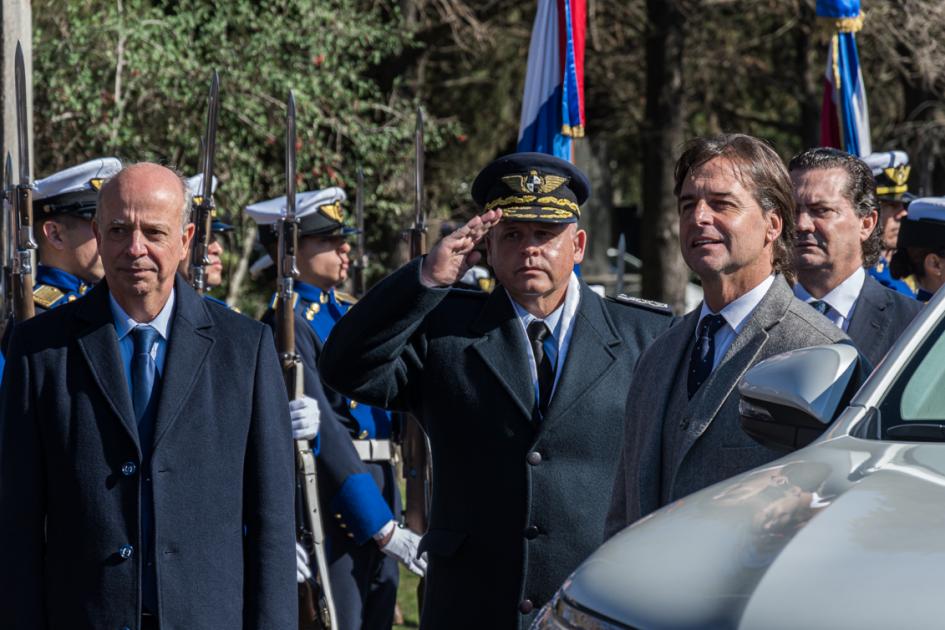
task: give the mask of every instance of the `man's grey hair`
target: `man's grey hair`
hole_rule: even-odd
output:
[[[181,229],[182,233],[186,231],[186,227],[191,221],[193,198],[193,194],[187,182],[187,179],[176,169],[167,165],[163,165],[174,173],[181,186],[182,194],[184,201],[181,210]],[[101,208],[103,199],[103,192],[109,182],[135,163],[130,164],[123,164],[121,171],[109,178],[103,181],[98,191],[96,202],[96,208],[94,219],[97,224],[101,225],[99,210]]]

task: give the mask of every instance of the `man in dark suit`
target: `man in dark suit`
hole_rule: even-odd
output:
[[[524,153],[502,157],[485,168],[473,183],[473,198],[487,211],[443,239],[425,256],[409,263],[377,285],[336,324],[319,363],[326,383],[347,395],[382,407],[409,411],[421,420],[430,440],[434,468],[430,526],[419,547],[429,555],[421,625],[427,628],[524,628],[572,570],[601,542],[601,529],[621,437],[625,387],[640,353],[671,321],[668,309],[651,304],[600,299],[571,270],[584,256],[586,233],[576,223],[590,188],[586,176],[569,163],[548,155]],[[474,247],[483,239],[499,285],[491,294],[449,288],[481,257]]]
[[[140,163],[126,168],[103,187],[94,226],[106,276],[86,297],[21,324],[14,336],[0,399],[0,538],[4,543],[0,565],[0,627],[13,629],[58,628],[291,628],[297,626],[294,535],[293,456],[287,400],[270,331],[265,326],[198,297],[175,273],[195,228],[185,221],[191,203],[182,178],[158,164]]]
[[[705,302],[656,340],[641,358],[630,386],[626,419],[626,433],[605,532],[607,537],[655,510],[693,492],[777,458],[780,454],[756,443],[740,429],[737,383],[749,367],[775,354],[807,346],[838,342],[847,338],[824,317],[794,297],[788,279],[795,204],[789,176],[777,154],[763,141],[739,133],[692,140],[676,164],[675,191],[678,200],[680,247],[687,265],[701,278]]]
[[[851,338],[861,352],[875,367],[922,306],[917,301],[881,284],[866,271],[876,264],[883,246],[882,226],[878,224],[878,202],[872,169],[863,161],[845,152],[830,148],[815,148],[803,152],[792,159],[789,168],[795,191],[796,211],[795,265],[798,277],[794,290],[796,296],[822,312]]]

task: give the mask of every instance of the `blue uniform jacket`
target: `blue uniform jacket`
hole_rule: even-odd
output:
[[[350,399],[325,386],[324,392],[333,413],[321,422],[318,450],[319,489],[330,516],[326,521],[329,533],[343,534],[358,544],[364,544],[386,523],[394,518],[392,500],[385,498],[373,475],[354,449],[352,439],[390,439],[392,431],[392,418],[388,412]],[[303,282],[296,282],[295,322],[296,348],[303,362],[305,379],[305,391],[308,396],[322,387],[316,366],[324,343],[335,324],[348,310],[350,303],[338,297],[333,290],[327,292]],[[271,308],[262,318],[269,326],[274,326],[274,312]]]
[[[915,298],[916,294],[908,284],[902,280],[893,278],[890,271],[888,261],[884,258],[880,258],[876,265],[868,269],[868,273],[882,285],[906,296],[911,298]]]

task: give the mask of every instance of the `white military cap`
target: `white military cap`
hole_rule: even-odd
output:
[[[910,172],[909,158],[906,152],[899,150],[877,152],[870,154],[863,159],[871,169],[876,183],[876,190],[878,198],[882,200],[908,202],[915,197],[908,192],[908,180]]]
[[[356,229],[344,225],[344,212],[341,204],[347,199],[344,190],[338,187],[331,187],[326,189],[296,193],[296,215],[299,220],[299,235],[325,235],[337,233],[345,235],[357,233]],[[281,218],[285,216],[286,208],[286,197],[282,196],[277,198],[252,204],[246,207],[246,211],[259,226],[273,226]],[[272,228],[260,229],[260,235],[265,243],[274,236]]]
[[[186,181],[192,195],[199,198],[203,193],[203,174],[202,173],[189,177]],[[218,180],[216,176],[211,176],[211,194],[215,193],[218,185]]]
[[[80,216],[91,217],[95,212],[98,192],[104,182],[118,173],[122,167],[121,161],[113,157],[95,159],[79,165],[71,167],[34,182],[33,205],[34,213],[38,219],[63,214],[71,214]]]
[[[906,216],[901,223],[898,240],[897,247],[926,247],[934,249],[945,248],[945,197],[927,197],[915,199],[909,203]]]

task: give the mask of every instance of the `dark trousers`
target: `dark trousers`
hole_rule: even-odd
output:
[[[391,630],[399,579],[398,561],[385,556],[373,539],[359,546],[352,543],[344,531],[332,524],[328,532],[328,545],[329,577],[340,630]],[[388,463],[370,463],[368,467],[382,491],[395,515],[399,515],[401,502],[394,478],[393,467]]]
[[[140,630],[159,630],[159,626],[158,621],[156,616],[143,616],[141,622]]]

